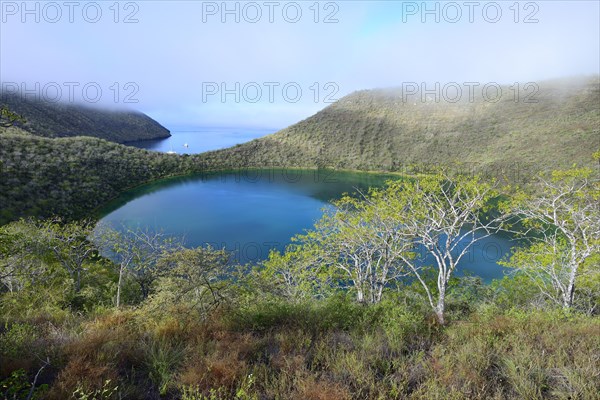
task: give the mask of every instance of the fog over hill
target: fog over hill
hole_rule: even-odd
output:
[[[4,92],[0,94],[0,105],[6,105],[12,111],[24,117],[27,122],[18,127],[37,136],[50,137],[90,136],[120,143],[141,140],[166,138],[170,136],[170,131],[145,114],[139,112],[118,110],[110,110],[84,105],[45,101],[41,95],[31,99],[22,94]]]
[[[523,178],[536,171],[549,169],[569,167],[573,164],[588,165],[592,163],[592,153],[600,147],[600,89],[598,76],[547,81],[517,88],[508,86],[473,89],[471,97],[467,87],[458,88],[462,93],[458,98],[456,88],[440,88],[436,102],[435,93],[420,93],[420,88],[410,87],[358,91],[343,98],[312,116],[276,133],[233,148],[210,153],[208,158],[235,160],[239,163],[258,165],[266,163],[290,166],[318,166],[350,169],[404,171],[415,165],[461,165],[469,171],[516,174]]]

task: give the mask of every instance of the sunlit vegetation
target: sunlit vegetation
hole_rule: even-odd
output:
[[[0,227],[0,360],[0,396],[12,399],[288,399],[595,399],[600,390],[600,325],[598,304],[600,300],[598,179],[591,170],[575,169],[540,178],[538,186],[499,197],[493,184],[478,178],[440,174],[421,179],[397,181],[357,198],[344,197],[311,231],[298,237],[284,254],[274,253],[263,265],[233,266],[226,252],[210,248],[184,248],[184,242],[156,231],[100,228],[92,231],[90,222],[24,219]],[[477,277],[459,277],[452,273],[460,260],[455,253],[438,255],[443,262],[424,269],[410,263],[419,256],[415,246],[445,249],[452,241],[453,231],[509,229],[526,233],[532,242],[524,241],[507,263],[515,268],[503,279],[486,286]],[[579,258],[571,298],[567,305],[560,287],[553,286],[555,277],[563,278],[562,270],[573,271],[562,253],[546,252],[558,243],[571,246]],[[563,193],[559,219],[550,221],[532,211],[547,210],[545,199]],[[422,241],[429,234],[431,244]]]
[[[8,128],[18,123],[24,124],[27,122],[24,117],[10,110],[5,104],[0,107],[0,128]]]
[[[597,79],[569,88],[553,87],[540,93],[540,102],[526,107],[509,102],[448,105],[398,102],[397,93],[372,91],[353,94],[310,118],[275,135],[226,150],[194,156],[175,156],[148,152],[89,137],[45,138],[11,110],[2,108],[0,144],[0,398],[13,399],[396,399],[595,399],[600,391],[600,236],[599,181],[590,154],[597,149],[599,119]],[[356,197],[342,197],[309,232],[295,237],[291,246],[258,265],[234,265],[225,251],[209,248],[186,248],[182,239],[147,230],[113,230],[82,218],[128,188],[162,178],[223,169],[268,166],[396,170],[412,175]],[[522,237],[506,260],[507,276],[486,286],[479,278],[454,274],[470,244],[500,229]],[[470,168],[467,176],[435,167],[439,163]],[[538,170],[550,167],[570,168],[574,162],[581,166],[533,178]],[[416,261],[426,253],[436,261],[426,265]],[[524,188],[506,183],[533,182]]]
[[[272,162],[296,166],[315,166],[376,171],[420,172],[436,165],[449,166],[462,173],[480,173],[510,182],[527,183],[533,175],[541,170],[570,168],[575,163],[581,166],[591,166],[591,154],[597,147],[600,134],[600,83],[597,76],[589,78],[538,82],[535,97],[515,97],[514,87],[502,86],[502,96],[496,101],[487,101],[478,93],[471,101],[465,92],[457,103],[422,95],[407,96],[401,89],[364,90],[350,94],[312,116],[273,135],[215,153],[211,159],[218,159],[220,155],[260,163]]]

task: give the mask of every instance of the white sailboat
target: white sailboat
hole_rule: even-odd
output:
[[[170,150],[165,153],[168,154],[177,154],[176,151],[173,150],[172,144],[170,144]]]

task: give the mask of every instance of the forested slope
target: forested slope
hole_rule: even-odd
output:
[[[120,143],[141,140],[165,138],[170,136],[169,131],[147,115],[138,112],[109,110],[82,105],[55,103],[27,98],[23,95],[0,93],[0,105],[5,105],[12,111],[24,117],[27,123],[18,125],[22,129],[37,136],[52,137],[92,136]],[[0,126],[0,133],[4,130]]]
[[[507,182],[526,183],[537,171],[566,168],[573,165],[590,166],[593,162],[592,153],[600,148],[600,89],[597,77],[583,80],[542,82],[535,97],[537,103],[516,102],[509,95],[495,103],[476,98],[474,102],[445,103],[404,101],[397,90],[357,91],[309,118],[272,135],[226,149],[193,156],[166,155],[128,147],[93,138],[45,138],[43,129],[32,129],[34,134],[16,126],[0,132],[0,224],[22,216],[33,215],[42,217],[56,215],[72,218],[82,216],[128,188],[164,177],[213,170],[253,167],[277,167],[336,168],[414,173],[433,165],[454,165],[462,172],[480,172],[505,177]],[[77,119],[66,109],[56,115],[62,119]],[[35,125],[55,129],[50,117]],[[59,136],[57,132],[49,130],[47,136]]]
[[[161,154],[109,142],[100,139],[85,137],[51,139],[22,134],[2,134],[0,140],[0,224],[22,216],[36,216],[45,217],[57,215],[69,218],[81,216],[115,196],[127,188],[166,176],[189,173],[192,169],[189,158]]]
[[[403,97],[401,89],[372,90],[360,91],[347,96],[309,118],[267,137],[212,154],[211,159],[223,157],[259,164],[268,161],[284,165],[305,166],[325,166],[348,169],[405,171],[416,165],[450,165],[461,164],[471,172],[507,173],[522,180],[539,170],[569,167],[573,164],[586,165],[592,162],[592,153],[600,147],[600,90],[598,77],[567,80],[540,82],[536,94],[534,86],[525,92],[521,88],[516,102],[515,91],[508,87],[502,87],[502,95],[497,102],[488,101],[477,90],[472,102],[465,93],[458,102],[428,100],[422,101],[420,95]]]

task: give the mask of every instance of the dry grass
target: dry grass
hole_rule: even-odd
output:
[[[179,399],[185,392],[185,399],[259,399],[564,399],[594,399],[600,389],[600,321],[594,317],[566,317],[554,312],[482,312],[458,320],[441,330],[432,330],[426,319],[387,305],[376,323],[364,316],[373,311],[363,307],[346,309],[336,317],[345,320],[349,314],[363,321],[341,327],[326,314],[331,307],[314,308],[308,304],[305,313],[321,312],[320,319],[331,321],[316,331],[287,323],[284,315],[266,325],[263,314],[259,330],[252,314],[260,307],[246,309],[244,319],[236,321],[240,314],[220,311],[203,320],[190,318],[184,313],[148,314],[145,309],[110,312],[90,320],[71,325],[69,340],[61,340],[60,357],[54,360],[53,370],[43,379],[52,385],[48,399],[67,399],[78,388],[90,393],[99,392],[108,379],[117,389],[112,398]],[[52,341],[51,329],[40,329],[36,341]],[[34,365],[15,363],[13,358],[8,369],[23,368],[33,372]],[[301,306],[294,307],[296,321],[302,320]],[[3,367],[3,378],[10,371]]]

